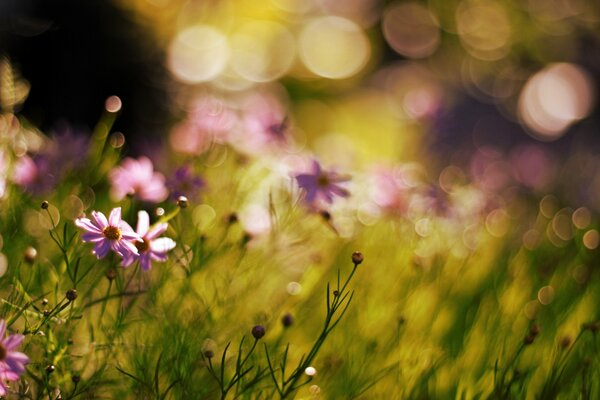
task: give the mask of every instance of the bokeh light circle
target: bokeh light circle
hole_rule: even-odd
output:
[[[556,140],[563,135],[572,124],[586,116],[591,110],[595,96],[594,85],[588,73],[578,66],[568,63],[552,64],[530,77],[526,83],[520,95],[518,109],[519,115],[524,124],[531,130],[532,135],[538,139],[546,141]]]
[[[274,80],[285,74],[290,68],[295,58],[295,41],[291,33],[282,25],[274,22],[264,21],[258,21],[243,24],[232,38],[232,66],[236,73],[248,80],[255,82],[265,82]]]
[[[360,71],[368,61],[371,51],[370,44],[365,34],[359,26],[348,19],[332,16],[314,18],[301,30],[299,38],[299,57],[307,68],[313,73],[319,76],[332,79],[341,79],[351,77]]]
[[[417,3],[408,2],[410,3],[396,4],[392,5],[384,12],[382,26],[384,37],[387,42],[393,50],[402,55],[411,58],[423,58],[432,54],[437,48],[440,42],[440,33],[437,19],[428,9]]]
[[[179,32],[169,45],[168,54],[168,67],[172,74],[179,80],[185,83],[193,84],[208,81],[219,75],[225,67],[229,59],[230,53],[229,44],[227,38],[220,32],[216,29],[205,25],[197,25]]]

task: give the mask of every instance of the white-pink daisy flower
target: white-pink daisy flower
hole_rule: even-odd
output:
[[[124,257],[121,265],[127,267],[137,260],[139,260],[141,268],[146,271],[152,268],[152,260],[162,262],[167,261],[167,253],[176,246],[176,242],[170,238],[164,237],[158,237],[166,231],[168,227],[168,223],[159,223],[151,227],[148,213],[145,211],[138,211],[137,233],[143,241],[134,243],[139,253],[138,255],[134,254],[130,254],[126,257]]]
[[[83,241],[94,243],[95,246],[93,252],[98,259],[104,258],[111,249],[123,258],[127,257],[131,254],[138,255],[138,250],[132,241],[142,241],[141,237],[134,231],[129,224],[121,219],[121,208],[118,207],[111,210],[108,220],[102,212],[92,211],[92,220],[84,217],[76,219],[75,224],[78,227],[86,231],[82,237]]]

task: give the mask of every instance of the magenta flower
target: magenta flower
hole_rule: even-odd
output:
[[[342,176],[332,171],[324,171],[319,163],[313,159],[312,172],[310,173],[299,174],[294,177],[298,183],[299,187],[305,191],[304,201],[310,205],[314,205],[321,200],[331,204],[333,200],[334,195],[345,197],[349,196],[349,191],[337,184],[350,180],[348,176]]]
[[[165,232],[168,227],[168,223],[160,223],[151,227],[149,223],[149,214],[145,211],[138,211],[137,234],[142,238],[142,242],[135,242],[134,244],[139,252],[139,254],[135,254],[131,253],[124,257],[121,265],[125,267],[130,266],[134,261],[139,260],[142,270],[146,271],[151,269],[152,265],[152,260],[162,262],[167,261],[167,252],[174,248],[176,245],[175,241],[169,238],[165,237],[158,238],[158,236]]]
[[[25,365],[29,363],[29,358],[24,354],[14,350],[22,343],[24,336],[20,334],[9,335],[8,337],[4,338],[6,331],[6,322],[2,319],[0,322],[0,396],[4,396],[8,394],[8,389],[5,385],[4,381],[16,381],[25,371]]]
[[[109,179],[112,186],[111,194],[117,202],[128,195],[132,195],[143,201],[157,203],[166,199],[168,195],[168,191],[165,185],[165,177],[160,173],[154,171],[152,161],[148,158],[143,156],[138,159],[126,158],[121,165],[112,170],[109,174]]]
[[[104,258],[111,249],[123,258],[130,256],[131,254],[138,255],[138,250],[132,241],[142,241],[141,237],[135,233],[129,224],[121,219],[121,208],[119,207],[112,210],[108,219],[100,212],[92,211],[92,220],[85,218],[79,218],[75,221],[75,225],[87,232],[82,237],[83,241],[96,244],[92,252],[99,259]]]

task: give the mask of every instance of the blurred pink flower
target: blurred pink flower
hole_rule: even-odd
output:
[[[149,221],[149,214],[145,211],[138,211],[137,233],[143,240],[134,243],[140,254],[129,253],[123,260],[121,265],[125,267],[129,266],[138,259],[142,270],[146,271],[151,269],[152,265],[152,260],[162,262],[167,261],[167,252],[173,249],[176,245],[175,241],[169,238],[165,237],[158,238],[158,236],[165,232],[168,227],[168,223],[160,223],[151,227]]]
[[[119,207],[112,209],[108,220],[102,212],[92,211],[92,220],[83,217],[76,219],[75,225],[88,233],[83,234],[82,239],[85,242],[92,242],[95,246],[92,252],[99,259],[104,258],[111,249],[121,257],[126,258],[132,255],[138,255],[138,249],[132,241],[142,241],[141,237],[135,233],[129,224],[121,219],[121,208]]]
[[[410,198],[410,187],[402,182],[401,178],[395,170],[381,168],[373,173],[372,177],[373,181],[373,185],[371,193],[371,197],[376,204],[387,212],[402,214],[406,212]]]
[[[6,322],[3,320],[0,321],[0,396],[4,396],[8,394],[8,389],[6,386],[5,381],[17,381],[25,371],[25,365],[29,363],[29,358],[23,353],[14,350],[22,343],[24,336],[20,334],[9,335],[9,336],[5,338],[6,328]]]
[[[126,195],[131,195],[143,201],[157,203],[166,199],[168,195],[168,191],[165,185],[165,178],[163,174],[154,171],[152,161],[148,158],[143,156],[137,159],[128,158],[124,159],[121,165],[113,169],[109,174],[109,179],[112,186],[111,195],[117,201],[122,200]]]
[[[304,201],[308,204],[312,206],[316,205],[320,200],[332,204],[334,195],[342,197],[349,197],[349,191],[337,184],[351,180],[346,176],[342,176],[332,171],[324,171],[318,161],[313,160],[312,169],[311,173],[296,174],[295,179],[297,180],[299,187],[305,191]]]

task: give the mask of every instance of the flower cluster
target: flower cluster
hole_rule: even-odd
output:
[[[152,268],[151,260],[165,262],[167,258],[167,252],[174,248],[176,244],[172,239],[158,236],[165,232],[168,226],[167,222],[150,226],[148,213],[142,210],[138,214],[137,232],[133,230],[129,224],[121,219],[121,208],[117,207],[112,210],[108,218],[103,213],[96,211],[92,211],[92,219],[81,217],[75,221],[76,226],[85,231],[82,237],[83,241],[94,243],[94,248],[92,252],[99,259],[104,258],[111,249],[122,258],[122,266],[126,267],[138,260],[143,270],[148,270]]]
[[[24,336],[20,334],[9,335],[9,336],[5,338],[6,328],[6,322],[3,320],[0,321],[0,396],[4,396],[8,394],[8,389],[4,381],[17,381],[25,371],[25,365],[29,363],[29,358],[24,354],[14,350],[22,343]]]

